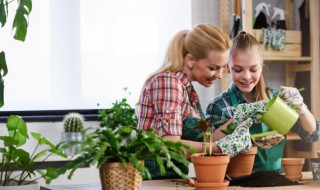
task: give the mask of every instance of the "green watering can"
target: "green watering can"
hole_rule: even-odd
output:
[[[266,107],[268,111],[263,115],[258,114],[258,119],[264,123],[271,129],[278,132],[280,134],[284,135],[291,129],[298,119],[299,115],[299,114],[286,103],[278,96],[274,96],[266,105]]]

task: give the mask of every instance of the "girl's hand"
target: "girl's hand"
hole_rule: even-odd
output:
[[[252,146],[249,130],[250,127],[252,126],[253,122],[251,118],[249,118],[243,122],[236,127],[232,134],[225,137],[215,142],[220,148],[223,154],[227,154],[233,157],[242,152],[247,152]]]
[[[293,107],[299,115],[303,115],[305,114],[307,110],[307,106],[304,104],[303,99],[303,98],[299,92],[297,88],[291,87],[289,87],[281,86],[280,89],[279,97],[285,102],[292,105]]]
[[[240,104],[236,107],[233,107],[232,109],[234,122],[237,126],[240,122],[241,123],[247,119],[248,118],[252,117],[256,118],[258,114],[263,114],[267,112],[267,110],[265,106],[266,102],[267,101],[257,101],[259,102],[249,103]]]

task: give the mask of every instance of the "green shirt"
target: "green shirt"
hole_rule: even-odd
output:
[[[244,97],[239,89],[233,84],[228,90],[224,92],[212,101],[208,106],[206,112],[206,117],[211,118],[214,123],[216,128],[218,128],[229,119],[233,116],[231,109],[232,106],[237,106],[238,104],[247,103],[247,101]],[[259,149],[256,157],[253,170],[256,171],[281,171],[281,163],[282,155],[286,139],[281,142],[273,147],[269,149]],[[312,133],[307,132],[302,128],[299,119],[291,130],[299,135],[304,141],[309,142],[319,141],[320,131],[319,129],[320,123],[318,120],[317,122],[317,130]],[[255,122],[250,129],[250,134],[256,134],[266,132],[270,129],[263,123]],[[277,88],[269,90],[270,94],[267,94],[268,98],[271,98],[280,92]]]

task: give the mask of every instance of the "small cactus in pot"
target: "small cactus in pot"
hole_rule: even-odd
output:
[[[72,112],[64,116],[63,123],[64,132],[62,132],[62,141],[65,142],[75,142],[75,145],[67,147],[65,147],[64,152],[68,155],[72,155],[76,154],[77,148],[80,146],[76,143],[85,139],[85,135],[83,131],[84,127],[84,118],[81,114]]]
[[[78,113],[70,113],[65,116],[63,121],[64,125],[64,131],[67,132],[81,132],[83,130],[84,124],[84,119],[82,115]]]

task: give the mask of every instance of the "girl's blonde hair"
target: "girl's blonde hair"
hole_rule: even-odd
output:
[[[229,63],[230,65],[233,61],[233,56],[237,54],[238,53],[248,53],[253,51],[251,50],[257,50],[257,51],[261,57],[260,47],[259,49],[259,43],[256,38],[249,34],[243,31],[233,38],[232,43],[233,43],[231,48],[230,50]],[[254,88],[252,93],[254,98],[254,101],[267,100],[268,100],[266,93],[265,81],[263,75],[263,73],[261,73],[260,78],[257,84]]]
[[[155,72],[149,76],[146,82],[156,75],[163,72],[170,71],[175,72],[183,70],[184,59],[187,54],[191,54],[196,61],[202,59],[206,58],[209,52],[213,50],[216,51],[227,51],[231,46],[231,41],[227,34],[217,27],[211,24],[206,23],[196,25],[190,30],[183,30],[179,32],[173,37],[168,46],[166,53],[165,58],[161,67]]]

